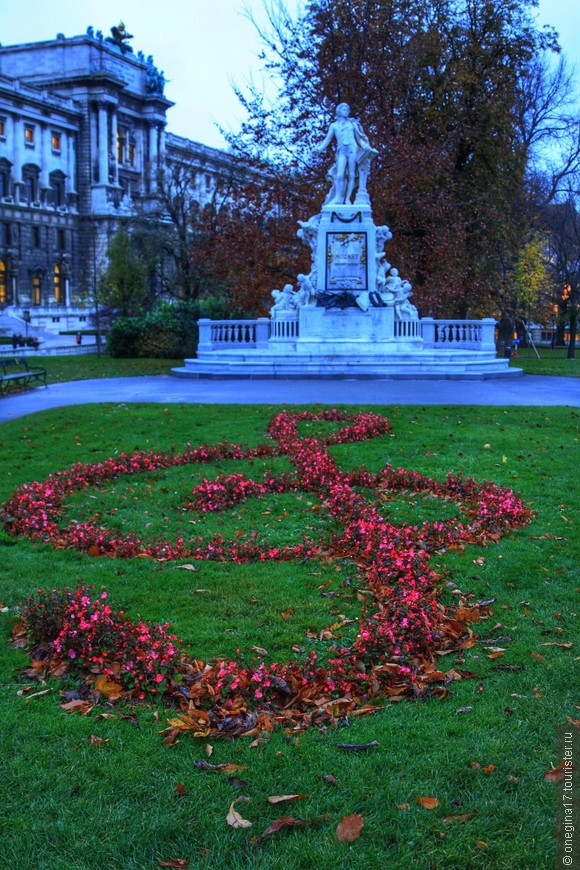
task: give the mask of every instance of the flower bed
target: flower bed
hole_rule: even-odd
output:
[[[74,548],[92,555],[128,558],[145,554],[157,559],[227,560],[236,562],[317,558],[350,560],[357,566],[372,601],[360,620],[356,638],[350,647],[335,648],[326,662],[319,662],[314,651],[302,661],[244,666],[236,661],[205,661],[188,657],[165,626],[149,627],[112,611],[103,592],[95,598],[86,588],[38,593],[27,602],[23,630],[52,668],[63,661],[84,674],[101,675],[119,696],[142,698],[150,691],[176,703],[183,714],[171,723],[168,741],[185,729],[197,733],[245,733],[256,728],[271,728],[276,722],[319,723],[383,696],[445,694],[445,675],[436,668],[436,653],[468,646],[474,642],[468,623],[480,617],[483,607],[444,608],[437,599],[437,576],[430,565],[431,554],[453,547],[498,540],[505,531],[530,522],[530,511],[511,490],[450,474],[442,483],[412,471],[387,466],[374,475],[364,470],[342,471],[328,452],[331,445],[370,439],[390,432],[388,420],[371,413],[350,414],[333,410],[319,412],[279,413],[269,422],[269,441],[254,448],[228,443],[186,449],[182,452],[121,454],[97,464],[79,463],[42,481],[20,486],[1,509],[6,531],[62,547]],[[85,522],[60,524],[64,502],[70,494],[126,475],[227,458],[245,460],[271,456],[287,456],[295,469],[289,474],[265,474],[260,481],[241,474],[221,474],[194,487],[187,509],[203,512],[222,511],[250,498],[297,490],[313,493],[341,529],[328,541],[308,541],[292,546],[275,547],[260,541],[254,533],[245,539],[215,536],[207,542],[200,539],[146,542],[132,533],[122,537],[101,526]],[[429,493],[456,502],[469,520],[465,525],[455,519],[413,526],[391,524],[380,512],[381,494],[406,491]],[[345,424],[325,438],[300,437],[299,423],[318,421]],[[378,499],[371,501],[358,491],[361,487],[374,491]]]

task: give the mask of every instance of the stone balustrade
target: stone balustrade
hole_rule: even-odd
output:
[[[295,341],[298,337],[299,322],[295,312],[279,312],[274,320],[267,318],[259,318],[255,320],[218,320],[202,319],[198,321],[199,331],[199,351],[222,350],[226,348],[266,348],[270,338],[280,341]],[[492,318],[477,320],[443,319],[423,318],[419,320],[395,320],[395,339],[423,338],[423,349],[447,349],[493,351],[495,347],[494,331],[496,321]]]
[[[265,348],[270,335],[270,320],[266,318],[259,318],[255,320],[212,320],[204,317],[198,321],[199,335],[198,352],[217,350],[222,350],[228,348]]]
[[[480,320],[436,319],[426,317],[419,321],[425,349],[436,349],[440,348],[451,349],[491,351],[495,349],[495,342],[494,333],[496,321],[492,318],[485,318]]]
[[[278,341],[295,341],[299,336],[299,318],[297,309],[289,311],[281,311],[276,313],[276,317],[271,322],[271,333],[270,337]]]

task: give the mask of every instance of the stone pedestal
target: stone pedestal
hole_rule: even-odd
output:
[[[367,294],[376,289],[376,230],[369,205],[350,205],[323,205],[319,223],[316,255],[317,285],[319,295],[353,293],[357,295],[362,293]]]

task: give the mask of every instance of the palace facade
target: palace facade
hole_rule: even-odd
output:
[[[0,47],[0,308],[9,307],[35,324],[56,330],[81,326],[90,313],[90,302],[98,277],[106,265],[106,249],[121,220],[154,207],[159,168],[185,162],[195,173],[197,200],[207,202],[221,174],[232,169],[228,154],[167,132],[166,111],[174,104],[164,96],[164,79],[151,58],[132,51],[122,24],[107,39],[90,27],[84,35],[67,38],[60,33],[51,41]]]

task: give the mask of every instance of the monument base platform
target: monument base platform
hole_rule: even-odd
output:
[[[235,348],[199,353],[198,358],[186,359],[183,367],[172,368],[172,374],[179,377],[218,379],[270,379],[274,378],[299,379],[439,379],[482,380],[492,378],[513,378],[523,375],[522,369],[510,368],[508,359],[497,359],[494,352],[463,350],[419,350],[412,352],[335,354],[297,351],[289,348],[287,353],[264,350]]]

